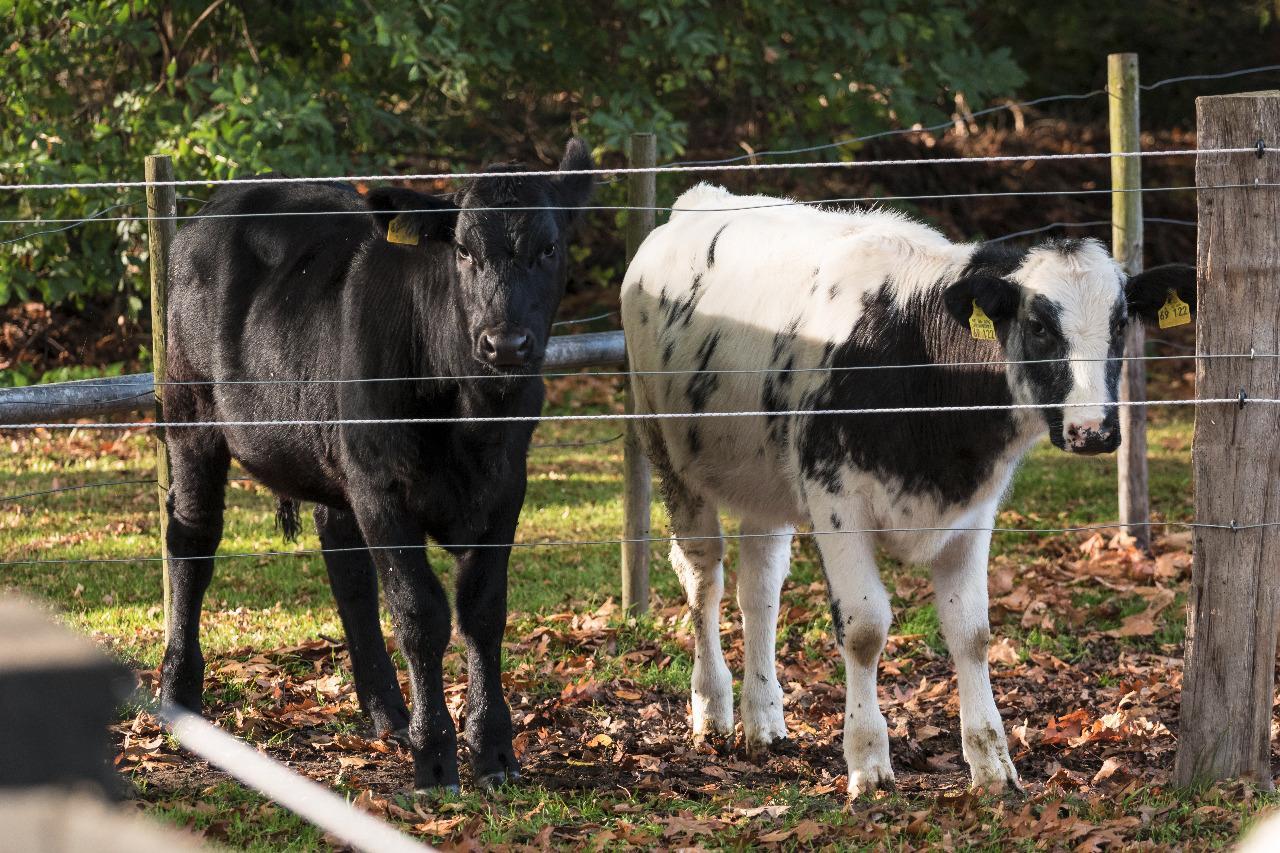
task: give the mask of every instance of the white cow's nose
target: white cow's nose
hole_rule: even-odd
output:
[[[1081,419],[1065,424],[1064,437],[1067,447],[1073,451],[1098,452],[1103,452],[1114,449],[1113,439],[1113,430],[1104,424],[1103,419]]]

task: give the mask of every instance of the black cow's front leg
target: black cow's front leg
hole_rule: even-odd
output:
[[[464,737],[476,783],[487,787],[515,779],[519,774],[519,764],[512,747],[512,724],[501,681],[501,656],[506,617],[507,575],[510,547],[472,548],[459,554],[456,593],[459,628],[467,646],[468,662],[467,716]],[[513,540],[516,524],[512,521],[496,529],[484,540],[505,545]]]
[[[409,727],[409,742],[414,761],[414,789],[423,790],[441,787],[457,789],[459,783],[456,730],[444,700],[442,662],[451,631],[448,601],[443,588],[431,570],[424,550],[425,531],[402,510],[370,503],[355,509],[361,531],[377,566],[401,653],[405,656],[410,676],[412,704]]]
[[[401,693],[394,666],[388,654],[379,619],[378,587],[375,566],[352,513],[318,504],[314,513],[315,523],[324,554],[324,560],[350,652],[353,677],[360,705],[371,718],[375,735],[407,738],[409,713]]]

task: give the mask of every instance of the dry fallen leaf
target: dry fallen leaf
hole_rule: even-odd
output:
[[[1001,664],[1007,666],[1013,666],[1020,662],[1020,655],[1012,640],[1007,637],[1000,637],[990,644],[988,652],[988,661],[992,664]]]

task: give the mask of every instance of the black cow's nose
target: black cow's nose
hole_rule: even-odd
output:
[[[477,344],[480,358],[487,363],[496,367],[507,367],[522,366],[527,363],[532,351],[532,337],[527,331],[521,330],[511,331],[493,328],[482,331]]]

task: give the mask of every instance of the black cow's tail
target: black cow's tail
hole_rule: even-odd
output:
[[[282,497],[277,499],[276,518],[276,526],[282,533],[287,542],[296,542],[301,532],[301,525],[299,517],[298,503],[290,498]]]

